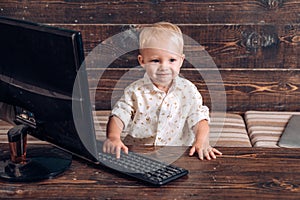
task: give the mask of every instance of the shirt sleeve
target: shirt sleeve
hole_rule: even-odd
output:
[[[131,120],[132,116],[134,112],[133,106],[134,104],[134,96],[130,89],[128,89],[126,88],[122,97],[117,101],[112,110],[111,114],[112,116],[116,116],[122,121],[124,125],[124,129],[126,128]]]
[[[202,120],[208,120],[206,121],[210,122],[209,112],[209,108],[207,106],[203,105],[203,100],[201,95],[197,89],[196,87],[192,87],[192,93],[191,101],[192,99],[191,105],[190,112],[187,118],[187,122],[190,129],[192,129],[198,122]]]

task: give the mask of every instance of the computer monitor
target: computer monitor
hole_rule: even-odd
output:
[[[16,122],[22,126],[17,128],[12,131],[12,136],[16,133],[25,131],[38,139],[47,141],[72,153],[77,154],[90,160],[95,160],[87,145],[84,144],[84,139],[78,134],[74,121],[79,120],[84,124],[92,125],[91,118],[86,119],[83,115],[79,114],[75,120],[72,111],[75,101],[75,106],[82,110],[82,97],[87,98],[83,101],[89,102],[88,96],[88,91],[81,91],[79,84],[87,84],[87,78],[83,63],[84,59],[84,54],[82,40],[80,32],[76,31],[63,29],[19,20],[0,17],[0,101],[11,105],[18,109],[19,114]],[[13,173],[10,177],[6,174],[10,172],[6,165],[3,176],[9,180],[23,181],[22,177],[16,177]],[[31,181],[36,179],[43,178],[44,175],[32,175],[31,172],[23,177],[25,181]],[[79,73],[81,74],[80,83],[74,86],[75,80]],[[64,170],[70,163],[67,158],[64,166],[60,167]],[[87,108],[87,114],[92,116],[91,111]],[[74,95],[73,90],[78,90]],[[89,120],[87,123],[83,120]],[[54,172],[51,175],[59,173]],[[45,153],[41,150],[41,154]]]

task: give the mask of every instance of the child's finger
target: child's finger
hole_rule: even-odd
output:
[[[115,149],[116,157],[118,159],[119,159],[121,155],[120,156],[121,152],[120,154],[121,148],[117,146]]]
[[[203,160],[204,158],[204,153],[202,149],[199,149],[197,153],[198,153],[198,156],[200,160]]]
[[[106,144],[104,144],[102,148],[102,150],[105,154],[107,151]]]
[[[204,156],[205,156],[207,160],[211,160],[211,159],[210,155],[211,151],[209,151],[205,149],[204,151],[203,149]]]
[[[216,156],[213,150],[209,152],[211,158],[212,157],[214,159],[216,159]]]
[[[123,145],[121,149],[125,152],[124,153],[128,154],[128,147],[124,145]]]
[[[102,149],[104,153],[109,153],[109,142],[110,141],[106,140],[103,145]]]
[[[191,148],[189,152],[189,156],[193,156],[195,152],[195,147],[194,146],[192,147]]]
[[[213,147],[213,152],[219,155],[223,155],[221,154],[223,153],[218,150],[214,148]]]

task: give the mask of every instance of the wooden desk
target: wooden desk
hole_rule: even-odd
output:
[[[147,186],[133,179],[127,178],[122,175],[112,172],[105,168],[88,163],[75,157],[69,170],[55,179],[32,183],[14,183],[0,182],[0,198],[27,198],[36,199],[41,198],[74,199],[173,199],[256,199],[299,199],[300,195],[300,149],[266,148],[219,148],[225,154],[212,161],[200,161],[196,158],[187,156],[187,153],[174,163],[177,165],[185,168],[190,171],[189,175],[159,188]],[[0,144],[1,154],[6,151],[8,145],[4,144]],[[142,150],[137,147],[131,150]],[[152,150],[150,147],[144,151]]]

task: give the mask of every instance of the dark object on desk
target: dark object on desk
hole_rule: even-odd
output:
[[[4,160],[0,161],[0,178],[8,181],[15,182],[29,182],[52,178],[62,173],[69,168],[72,162],[72,158],[70,154],[65,153],[60,150],[54,151],[50,153],[41,152],[34,157],[27,157],[27,135],[30,131],[30,127],[26,125],[21,124],[16,126],[12,128],[8,131],[8,138],[10,150],[10,160]]]
[[[279,140],[278,144],[280,147],[295,148],[300,148],[300,115],[292,115],[287,124]]]
[[[0,179],[11,182],[29,182],[40,181],[46,179],[51,179],[64,172],[69,168],[72,162],[72,158],[71,154],[56,148],[31,148],[31,146],[27,152],[27,158],[21,162],[13,162],[10,158],[10,154],[1,155],[2,159],[0,162]]]
[[[57,152],[49,154],[41,150],[40,153],[33,158],[26,156],[27,145],[26,140],[27,134],[30,134],[41,140],[45,140],[59,146],[66,142],[75,149],[82,146],[72,141],[77,136],[79,143],[80,141],[77,135],[70,135],[71,139],[67,140],[68,137],[63,138],[62,130],[66,134],[73,128],[72,107],[72,93],[75,79],[79,68],[84,57],[81,41],[81,36],[79,32],[42,25],[24,21],[0,17],[0,61],[0,101],[10,105],[15,109],[15,121],[16,126],[8,132],[8,137],[11,155],[11,160],[3,160],[1,163],[1,178],[10,181],[36,181],[51,178],[63,172],[68,169],[72,161],[71,154],[65,152],[58,155]],[[9,115],[5,112],[4,116]],[[14,109],[6,109],[10,111]]]
[[[111,54],[111,46],[109,45],[109,51],[99,51],[100,55],[93,56],[83,62],[84,56],[82,41],[80,32],[41,25],[18,20],[9,19],[0,17],[0,88],[0,101],[10,104],[21,109],[21,113],[17,113],[16,123],[20,123],[30,127],[29,134],[41,140],[47,141],[77,156],[97,164],[102,163],[98,153],[102,152],[102,148],[97,148],[97,143],[92,112],[86,68],[88,64],[99,66],[103,65],[101,58],[108,59],[104,52]],[[166,179],[154,181],[149,177],[149,182],[146,177],[134,176],[155,185],[161,185],[187,174],[187,170],[182,170],[182,173],[175,173]],[[8,164],[7,170],[8,174],[13,174],[16,172],[15,168]],[[103,164],[108,167],[113,167],[113,165]],[[156,168],[153,173],[157,174]],[[118,170],[122,173],[125,171]]]
[[[110,168],[127,175],[138,179],[156,186],[161,186],[166,184],[172,181],[188,174],[188,171],[185,169],[171,165],[160,162],[132,152],[127,153],[129,154],[122,153],[119,159],[116,158],[115,155],[103,153],[99,153],[99,161],[103,164]]]

